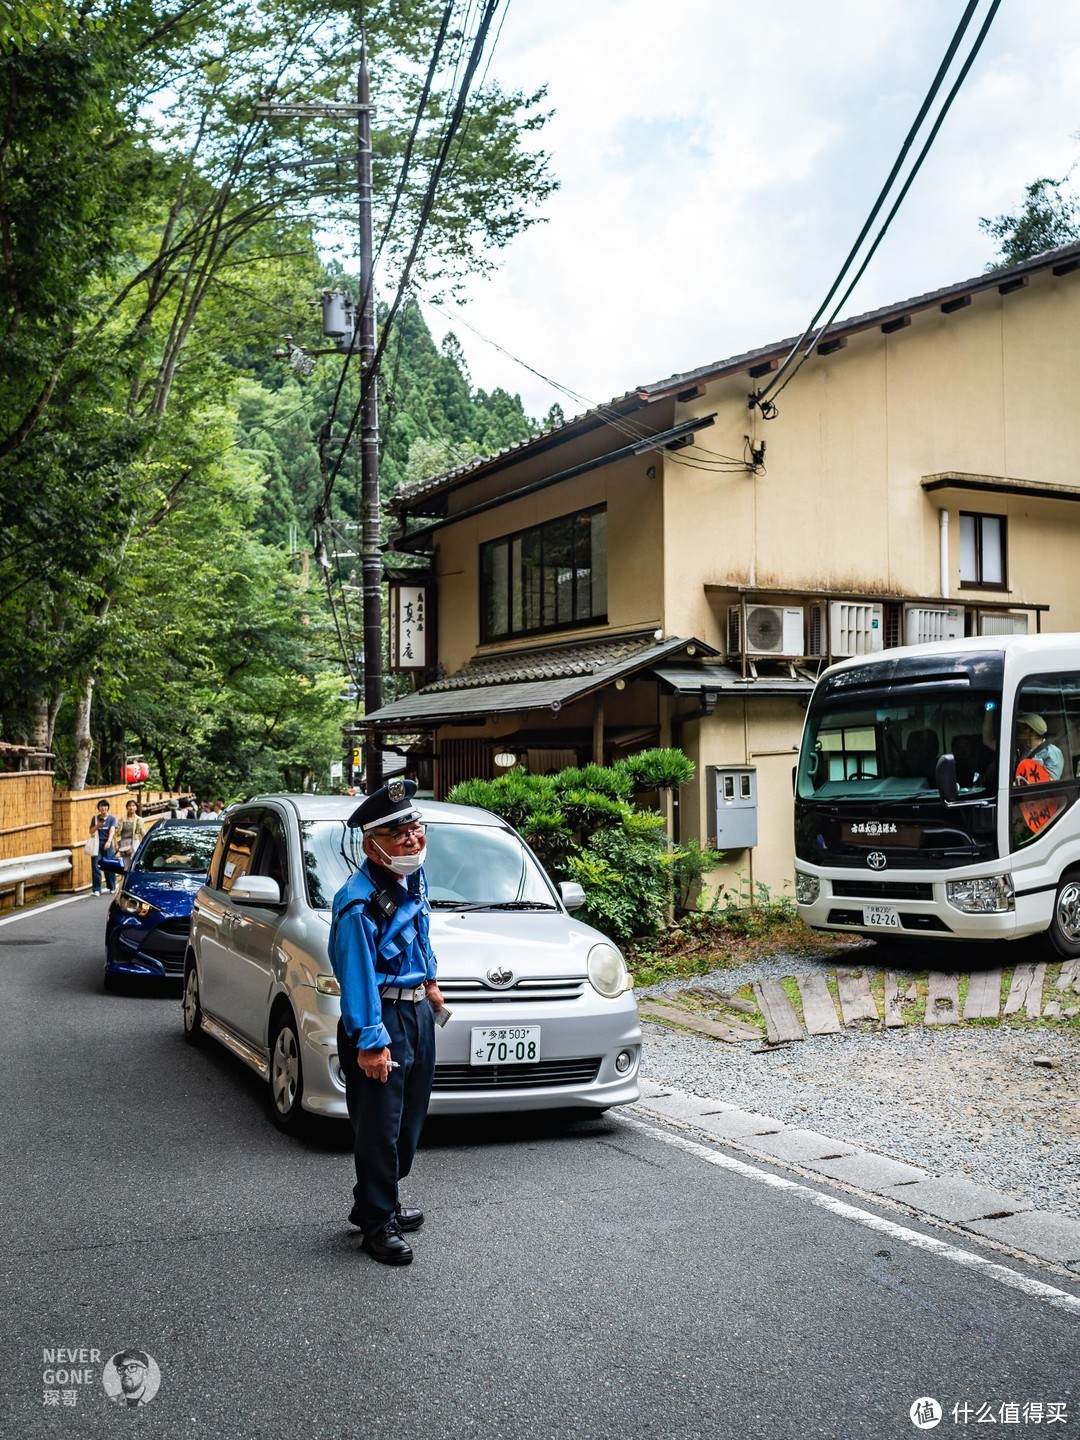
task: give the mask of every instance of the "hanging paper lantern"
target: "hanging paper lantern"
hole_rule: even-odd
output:
[[[138,779],[139,783],[145,782],[149,777],[149,765],[144,761],[138,762]]]
[[[124,780],[126,784],[130,785],[137,784],[139,777],[139,764],[136,762],[128,762],[124,767]]]

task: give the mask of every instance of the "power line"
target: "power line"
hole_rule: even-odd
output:
[[[484,5],[450,122],[443,135],[424,199],[411,247],[402,270],[395,298],[386,315],[372,360],[361,376],[361,396],[347,428],[345,444],[349,442],[359,421],[367,387],[375,382],[396,315],[409,286],[411,271],[420,249],[452,143],[463,117],[471,84],[477,70],[489,29],[501,0],[484,0]],[[328,475],[324,498],[324,509],[328,508],[333,486],[342,461],[340,456]]]
[[[946,75],[970,25],[979,0],[969,0],[935,76],[886,180],[849,253],[826,295],[808,324],[789,352],[768,384],[752,396],[752,403],[758,406],[766,418],[772,418],[770,411],[773,407],[764,403],[781,382],[800,350],[843,283],[875,220],[883,207],[912,146],[940,90]],[[987,29],[987,23],[978,39],[961,76],[965,75]],[[990,16],[991,21],[1000,0],[995,0]]]
[[[953,101],[976,58],[998,10],[1001,0],[992,0],[991,7],[971,49],[900,192],[873,241],[862,263],[825,323],[817,333],[795,367],[775,392],[777,397],[794,378],[849,298],[868,266],[907,194],[947,115]]]

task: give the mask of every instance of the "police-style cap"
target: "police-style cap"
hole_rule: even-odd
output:
[[[421,812],[411,803],[418,787],[415,781],[395,778],[389,781],[364,800],[348,819],[347,826],[360,828],[365,832],[378,828],[402,826],[422,820]]]

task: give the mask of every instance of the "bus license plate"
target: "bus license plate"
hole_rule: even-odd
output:
[[[540,1027],[503,1026],[499,1027],[476,1027],[471,1030],[470,1064],[474,1066],[490,1066],[502,1064],[522,1064],[537,1063],[540,1058]]]
[[[883,905],[866,905],[864,909],[864,924],[869,927],[880,928],[900,928],[900,922],[898,912],[895,907]]]

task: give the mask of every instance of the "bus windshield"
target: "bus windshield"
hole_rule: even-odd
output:
[[[856,694],[837,692],[814,698],[808,718],[799,759],[796,790],[800,800],[847,801],[928,799],[937,796],[936,767],[940,755],[953,754],[961,796],[980,797],[996,789],[999,740],[1000,695],[991,691],[891,688]]]

